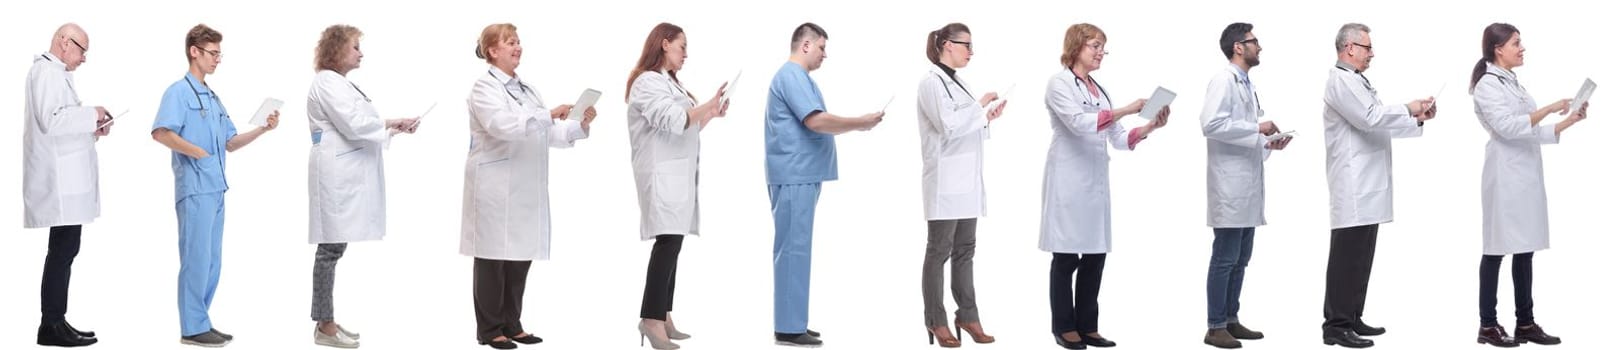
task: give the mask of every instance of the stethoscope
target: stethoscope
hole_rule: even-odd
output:
[[[519,104],[519,106],[523,106],[526,104],[520,98],[509,89],[509,87],[502,83],[502,86],[511,98]],[[525,95],[530,95],[529,89],[525,83],[518,81],[519,87]],[[497,81],[501,80],[491,71],[487,73]]]
[[[73,95],[76,100],[77,97],[76,88],[73,84],[71,79],[65,79],[66,82],[70,90],[75,92]],[[49,56],[50,55],[41,54],[40,57],[52,62],[59,62],[54,59]]]
[[[1255,90],[1250,82],[1250,80],[1246,81],[1243,80],[1241,75],[1233,72],[1233,80],[1237,83],[1241,84],[1248,89],[1248,91],[1253,98],[1255,106],[1258,110],[1262,111],[1263,110],[1261,102],[1258,97]]]
[[[200,108],[199,111],[199,117],[205,119],[207,108],[200,96],[200,92],[192,81],[189,75],[185,78],[196,99]],[[217,104],[221,104],[218,95],[216,91],[211,91],[212,98]],[[228,119],[229,115],[222,115]]]
[[[945,81],[941,75],[935,75],[949,98],[953,100],[953,95],[948,87],[948,83]],[[957,86],[961,88],[968,96],[972,96],[968,89],[965,88],[959,81],[955,76],[950,76],[951,80],[955,82]]]
[[[1373,94],[1376,94],[1376,90],[1371,84],[1368,79],[1363,74],[1349,69],[1339,65],[1335,67],[1341,70],[1355,74],[1361,78],[1365,88]]]
[[[1083,84],[1083,79],[1075,75],[1074,80],[1076,87],[1079,89],[1080,95],[1084,96],[1085,103],[1089,103],[1090,99],[1092,98]],[[1094,84],[1101,93],[1109,105],[1111,104],[1110,96],[1105,89],[1097,82],[1091,77],[1090,82]],[[1099,107],[1101,104],[1097,101],[1095,104]]]

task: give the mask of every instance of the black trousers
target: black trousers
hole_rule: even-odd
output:
[[[71,275],[71,267],[80,249],[82,226],[78,225],[51,227],[48,245],[48,251],[43,269],[40,298],[41,302],[41,324],[64,323],[68,305],[69,284]]]
[[[1077,331],[1082,334],[1098,332],[1098,296],[1106,254],[1075,254],[1053,253],[1050,274],[1050,292],[1052,333],[1057,335],[1070,331]]]
[[[474,258],[473,270],[474,298],[474,307],[477,325],[477,339],[481,342],[490,342],[501,335],[511,338],[524,332],[521,322],[522,306],[527,277],[532,261],[514,261]]]
[[[1331,239],[1327,270],[1324,309],[1325,321],[1322,326],[1323,330],[1348,329],[1352,325],[1361,323],[1375,253],[1378,224],[1335,229],[1331,230]]]
[[[1513,254],[1512,265],[1512,274],[1516,311],[1517,326],[1535,325],[1533,314],[1533,302],[1531,293],[1532,285],[1532,252]],[[1499,326],[1496,309],[1500,267],[1504,257],[1500,255],[1483,255],[1479,273],[1480,279],[1480,286],[1479,307],[1482,326]]]
[[[644,319],[665,320],[667,315],[672,309],[672,304],[674,293],[678,258],[682,245],[684,235],[657,235],[652,248],[648,264],[641,308],[640,317]]]

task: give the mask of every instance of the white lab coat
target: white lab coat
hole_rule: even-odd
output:
[[[1264,210],[1265,203],[1264,162],[1269,156],[1266,137],[1259,132],[1260,118],[1263,114],[1255,91],[1242,81],[1244,75],[1236,65],[1227,65],[1225,69],[1210,79],[1200,118],[1203,134],[1207,139],[1207,225],[1216,228],[1245,228],[1265,225]]]
[[[1482,217],[1483,255],[1505,255],[1537,251],[1549,248],[1549,230],[1547,201],[1541,154],[1541,144],[1554,144],[1559,141],[1553,124],[1531,125],[1531,114],[1536,108],[1535,102],[1519,83],[1515,74],[1489,63],[1485,75],[1477,82],[1473,95],[1477,116],[1490,138],[1485,148],[1486,154],[1482,177]]]
[[[309,243],[342,243],[383,239],[385,232],[385,188],[382,151],[388,146],[391,136],[386,126],[367,96],[345,77],[331,70],[320,70],[314,77],[307,99],[307,111],[312,138],[319,138],[312,145],[309,155],[308,185],[309,193]]]
[[[95,147],[98,112],[93,106],[82,106],[74,87],[73,77],[61,60],[50,53],[36,55],[28,77],[26,89],[26,115],[23,139],[23,174],[24,228],[35,228],[89,224],[100,215],[98,160]]]
[[[649,240],[658,235],[698,234],[699,215],[697,191],[701,125],[694,124],[688,127],[687,111],[696,105],[696,100],[679,84],[663,72],[647,71],[639,75],[630,88],[628,99],[627,122],[631,146],[631,158],[640,211],[640,239]]]
[[[1055,253],[1082,254],[1097,254],[1111,252],[1111,228],[1109,162],[1108,146],[1120,150],[1129,150],[1129,132],[1117,121],[1098,132],[1098,116],[1101,111],[1113,109],[1110,99],[1103,88],[1101,97],[1092,96],[1077,80],[1071,70],[1064,69],[1048,80],[1045,103],[1051,118],[1053,137],[1047,157],[1044,176],[1040,244],[1040,250]]]
[[[460,253],[478,258],[511,261],[548,260],[550,256],[550,217],[548,191],[548,147],[565,148],[588,136],[577,121],[554,121],[534,88],[505,74],[497,68],[491,67],[475,82],[467,102],[470,114],[469,120],[472,143],[466,163]]]
[[[930,71],[921,79],[917,96],[917,111],[923,164],[921,177],[925,220],[945,220],[975,218],[987,215],[986,196],[983,178],[983,142],[989,137],[986,111],[964,86],[954,80],[937,65],[932,65]]]
[[[1323,121],[1326,150],[1326,166],[1331,208],[1331,228],[1335,229],[1391,222],[1393,218],[1391,140],[1395,138],[1419,137],[1423,131],[1404,104],[1384,105],[1368,80],[1344,63],[1339,63],[1329,73],[1325,88]]]

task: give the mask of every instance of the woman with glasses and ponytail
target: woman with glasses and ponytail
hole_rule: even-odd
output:
[[[935,339],[940,347],[952,348],[961,346],[959,331],[964,328],[976,343],[992,343],[996,338],[985,333],[980,323],[973,282],[973,259],[975,252],[977,218],[986,215],[986,206],[983,176],[983,142],[989,137],[988,124],[1001,116],[1004,102],[990,106],[1000,97],[992,91],[976,98],[966,83],[959,78],[957,71],[965,67],[972,57],[972,36],[968,27],[960,23],[951,23],[928,34],[926,54],[932,65],[919,84],[917,107],[923,164],[922,177],[924,211],[928,231],[922,276],[924,319],[931,345]],[[957,307],[954,322],[956,333],[950,334],[943,303],[944,265],[950,263],[951,291]]]

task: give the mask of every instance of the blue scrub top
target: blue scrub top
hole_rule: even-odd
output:
[[[770,86],[765,129],[767,180],[770,185],[815,183],[836,180],[838,176],[835,144],[833,135],[816,132],[808,128],[803,121],[812,114],[826,111],[822,95],[818,87],[801,65],[789,61],[780,68],[774,77]]]
[[[175,177],[175,197],[176,203],[190,195],[225,192],[228,188],[224,172],[226,152],[226,142],[237,135],[237,130],[216,94],[207,86],[188,73],[184,78],[172,84],[164,93],[152,130],[167,129],[175,132],[188,142],[205,150],[210,156],[200,159],[194,159],[179,152],[171,151],[172,167]]]

